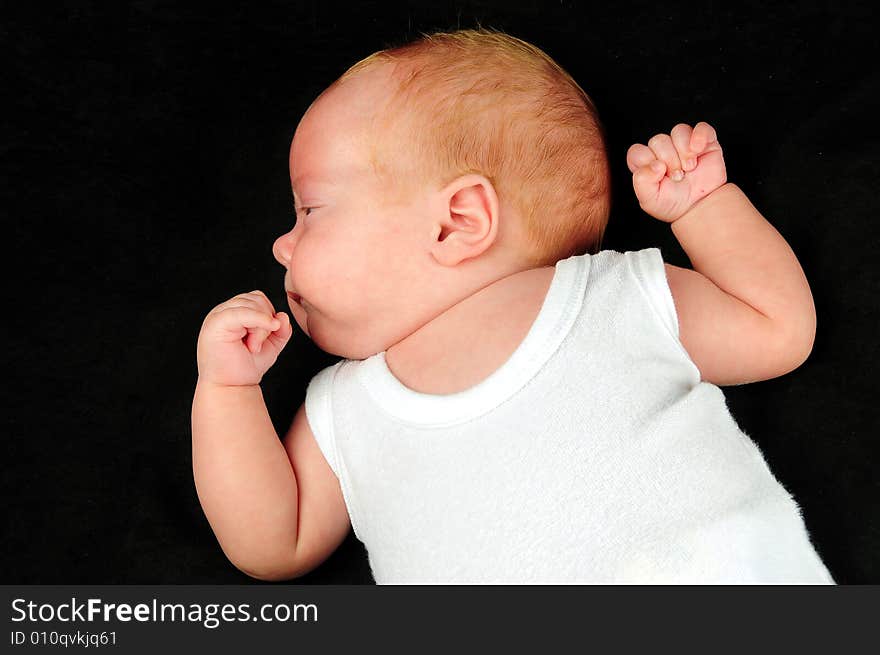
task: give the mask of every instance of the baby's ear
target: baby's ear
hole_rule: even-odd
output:
[[[473,174],[458,177],[440,192],[443,201],[440,205],[442,209],[437,218],[433,234],[433,254],[437,261],[446,266],[453,266],[464,260],[478,256],[490,247],[497,237],[499,218],[498,208],[499,202],[493,185],[485,176]]]

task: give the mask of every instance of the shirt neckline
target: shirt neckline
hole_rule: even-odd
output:
[[[490,411],[514,395],[539,371],[558,348],[571,329],[583,303],[590,254],[572,256],[556,263],[553,277],[541,307],[526,336],[503,364],[486,378],[472,387],[452,394],[427,394],[408,388],[394,376],[387,364],[384,351],[361,361],[357,371],[361,382],[374,401],[388,414],[402,422],[425,427],[442,427],[471,420]]]

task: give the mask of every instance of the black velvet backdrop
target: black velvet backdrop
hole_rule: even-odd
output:
[[[493,26],[537,44],[568,69],[597,103],[609,134],[615,189],[613,214],[604,247],[621,251],[659,245],[668,263],[690,265],[668,226],[641,213],[632,191],[625,149],[681,122],[707,121],[717,129],[730,176],[792,245],[812,285],[819,318],[815,348],[797,371],[772,381],[724,389],[733,415],[801,505],[811,537],[838,583],[880,583],[877,381],[880,272],[877,185],[878,47],[870,3],[738,3],[588,2],[506,0],[487,2],[278,2],[196,10],[171,2],[64,2],[50,8],[4,2],[2,21],[3,122],[0,185],[9,281],[3,426],[3,583],[250,583],[225,559],[198,504],[191,473],[190,408],[196,376],[195,347],[201,320],[210,308],[237,293],[263,288],[278,309],[286,309],[281,268],[271,256],[271,242],[293,222],[287,166],[288,147],[299,118],[316,94],[362,56],[425,30]],[[299,330],[262,385],[276,429],[286,430],[313,374],[339,358],[321,352]],[[372,582],[364,550],[351,534],[339,551],[301,583]]]

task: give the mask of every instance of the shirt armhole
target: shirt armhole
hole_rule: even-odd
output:
[[[627,253],[630,269],[645,295],[654,312],[669,333],[675,340],[679,342],[679,324],[672,294],[667,280],[665,267],[660,250],[655,247]]]
[[[364,533],[360,530],[359,523],[355,516],[351,490],[344,472],[345,468],[339,456],[336,442],[332,410],[332,396],[333,384],[338,371],[347,360],[343,359],[336,363],[322,370],[311,379],[306,389],[305,406],[305,413],[315,439],[326,461],[339,481],[345,504],[355,536],[364,543]]]
[[[340,475],[337,458],[332,416],[331,395],[333,379],[341,363],[337,363],[322,370],[313,377],[307,387],[305,398],[305,411],[308,422],[315,439],[330,468],[339,479]]]

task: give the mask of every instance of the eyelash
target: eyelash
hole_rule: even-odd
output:
[[[314,209],[314,207],[301,207],[297,210],[295,210],[295,213],[302,211],[304,212],[306,210],[310,210],[310,211]],[[306,212],[305,216],[309,216],[311,214],[307,213]]]

